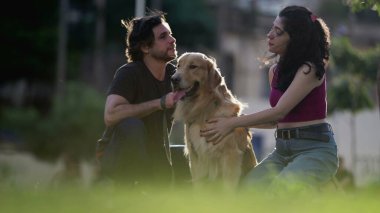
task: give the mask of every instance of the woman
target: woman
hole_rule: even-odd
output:
[[[329,57],[329,30],[324,21],[316,16],[306,8],[298,6],[290,6],[283,9],[273,22],[273,26],[267,35],[269,51],[279,56],[278,62],[269,68],[269,80],[271,87],[270,100],[271,108],[255,113],[233,118],[216,118],[209,120],[207,125],[201,132],[202,136],[206,137],[209,142],[218,143],[221,138],[233,129],[239,127],[264,128],[277,128],[275,133],[276,143],[276,148],[256,167],[243,180],[244,186],[254,185],[278,189],[283,188],[287,189],[317,187],[329,181],[336,173],[338,162],[336,145],[331,127],[326,121],[327,108],[326,97],[326,67]]]

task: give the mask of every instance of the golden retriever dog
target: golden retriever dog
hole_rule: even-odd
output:
[[[184,96],[177,102],[174,114],[174,121],[183,121],[185,128],[185,154],[188,158],[192,180],[195,186],[199,186],[208,181],[215,182],[221,182],[226,188],[235,189],[238,185],[240,180],[243,175],[257,164],[256,157],[251,143],[252,135],[247,128],[237,128],[222,139],[219,143],[215,144],[207,142],[205,138],[200,136],[200,131],[204,126],[208,118],[216,117],[224,117],[239,116],[243,107],[242,103],[235,98],[227,87],[214,59],[198,52],[189,52],[183,54],[178,58],[177,71],[171,78],[174,91],[182,91]]]

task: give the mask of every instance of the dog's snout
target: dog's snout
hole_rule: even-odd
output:
[[[178,76],[172,76],[171,81],[173,85],[175,85],[179,84],[180,80],[180,77]]]

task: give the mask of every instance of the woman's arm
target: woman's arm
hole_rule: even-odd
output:
[[[277,127],[277,122],[270,122],[272,123],[258,124],[260,125],[250,126],[249,128],[264,129],[273,129]]]
[[[305,96],[311,92],[311,90],[322,83],[323,79],[319,80],[315,75],[315,71],[313,65],[311,72],[309,66],[305,65],[299,68],[294,79],[288,88],[282,96],[275,107],[263,110],[256,113],[245,115],[239,117],[225,118],[216,118],[210,119],[205,127],[201,132],[201,136],[206,137],[208,141],[218,141],[233,129],[239,127],[251,127],[263,125],[270,123],[276,123],[287,115]]]

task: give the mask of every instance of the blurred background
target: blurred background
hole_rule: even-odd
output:
[[[162,10],[167,13],[167,18],[177,42],[179,54],[189,51],[199,51],[215,58],[229,87],[240,100],[249,106],[242,113],[252,113],[268,107],[269,88],[267,74],[269,64],[262,64],[259,59],[267,55],[266,35],[279,11],[285,6],[295,4],[306,6],[327,22],[332,34],[331,60],[328,71],[329,105],[328,121],[332,124],[340,155],[345,167],[352,176],[351,180],[358,187],[380,181],[380,140],[377,134],[380,130],[379,100],[380,80],[380,4],[378,0],[312,0],[306,1],[290,0],[123,0],[32,0],[22,2],[8,1],[2,12],[0,26],[2,45],[1,57],[2,67],[0,82],[0,184],[41,187],[70,182],[76,182],[89,186],[95,178],[95,143],[104,130],[103,113],[107,89],[117,68],[125,63],[125,29],[121,27],[120,20],[143,15],[146,8]],[[253,142],[257,156],[260,160],[274,148],[274,130],[255,130]],[[184,143],[177,123],[173,128],[172,143],[177,144]]]

